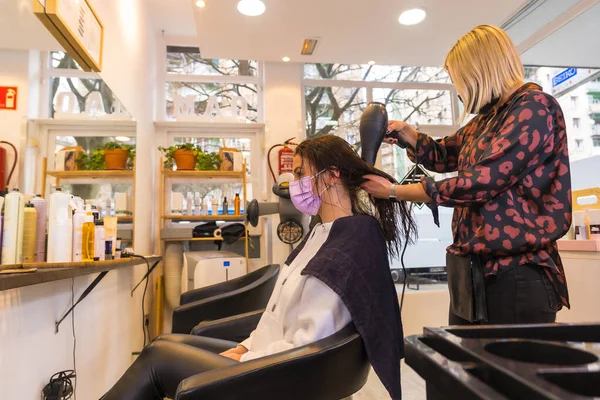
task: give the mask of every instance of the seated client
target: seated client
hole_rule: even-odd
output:
[[[161,399],[174,396],[179,382],[192,375],[281,352],[317,341],[334,334],[352,321],[362,338],[372,366],[393,399],[400,399],[400,360],[403,355],[403,334],[396,290],[390,274],[388,255],[397,256],[403,237],[412,238],[416,230],[407,203],[373,198],[359,188],[365,175],[376,174],[393,181],[392,177],[371,167],[359,157],[347,142],[335,135],[303,141],[297,148],[293,164],[295,179],[290,185],[291,202],[303,213],[319,217],[321,222],[315,225],[285,262],[266,309],[255,331],[238,346],[219,354],[212,348],[186,344],[184,335],[168,335],[160,337],[145,348],[139,357],[103,398],[107,400]]]

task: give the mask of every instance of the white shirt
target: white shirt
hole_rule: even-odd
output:
[[[295,348],[317,341],[331,335],[345,327],[351,320],[350,313],[340,297],[328,286],[316,278],[308,275],[300,275],[303,269],[319,250],[328,237],[332,223],[316,225],[302,250],[290,264],[283,266],[266,309],[261,318],[257,327],[247,339],[240,344],[249,350],[241,357],[240,361],[247,361]]]

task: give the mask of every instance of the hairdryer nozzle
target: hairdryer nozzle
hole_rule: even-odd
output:
[[[375,163],[378,151],[383,140],[384,136],[387,131],[388,117],[386,109],[384,104],[377,102],[370,102],[361,117],[359,128],[361,143],[361,155],[362,159],[372,166]]]

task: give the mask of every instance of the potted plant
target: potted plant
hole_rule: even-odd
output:
[[[126,169],[128,159],[132,156],[133,146],[119,143],[115,142],[109,142],[105,144],[103,149],[104,153],[104,158],[107,170],[122,170]]]
[[[201,151],[199,147],[191,143],[186,143],[184,144],[178,144],[167,147],[160,146],[158,149],[163,153],[164,160],[163,164],[165,169],[172,169],[175,164],[178,170],[194,170],[197,162],[197,156]]]
[[[206,171],[219,170],[222,160],[218,154],[214,152],[201,152],[197,155],[196,169]]]
[[[78,168],[81,170],[121,170],[132,167],[133,159],[135,156],[135,147],[131,145],[125,145],[114,142],[110,142],[105,144],[102,148],[96,149],[90,154],[84,153],[80,155],[77,159]]]

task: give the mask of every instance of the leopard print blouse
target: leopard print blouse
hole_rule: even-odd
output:
[[[421,181],[426,192],[438,206],[454,207],[452,227],[454,242],[447,250],[454,255],[478,254],[485,261],[485,276],[495,275],[501,269],[517,265],[534,264],[545,267],[545,271],[565,306],[570,307],[566,279],[556,243],[569,229],[572,217],[571,186],[566,128],[562,110],[555,98],[543,92],[540,86],[528,82],[520,88],[499,109],[479,114],[457,132],[442,139],[434,140],[425,134],[419,133],[417,157],[410,150],[408,154],[412,162],[418,161],[427,169],[441,173],[458,171],[458,176],[436,181],[428,176]]]

